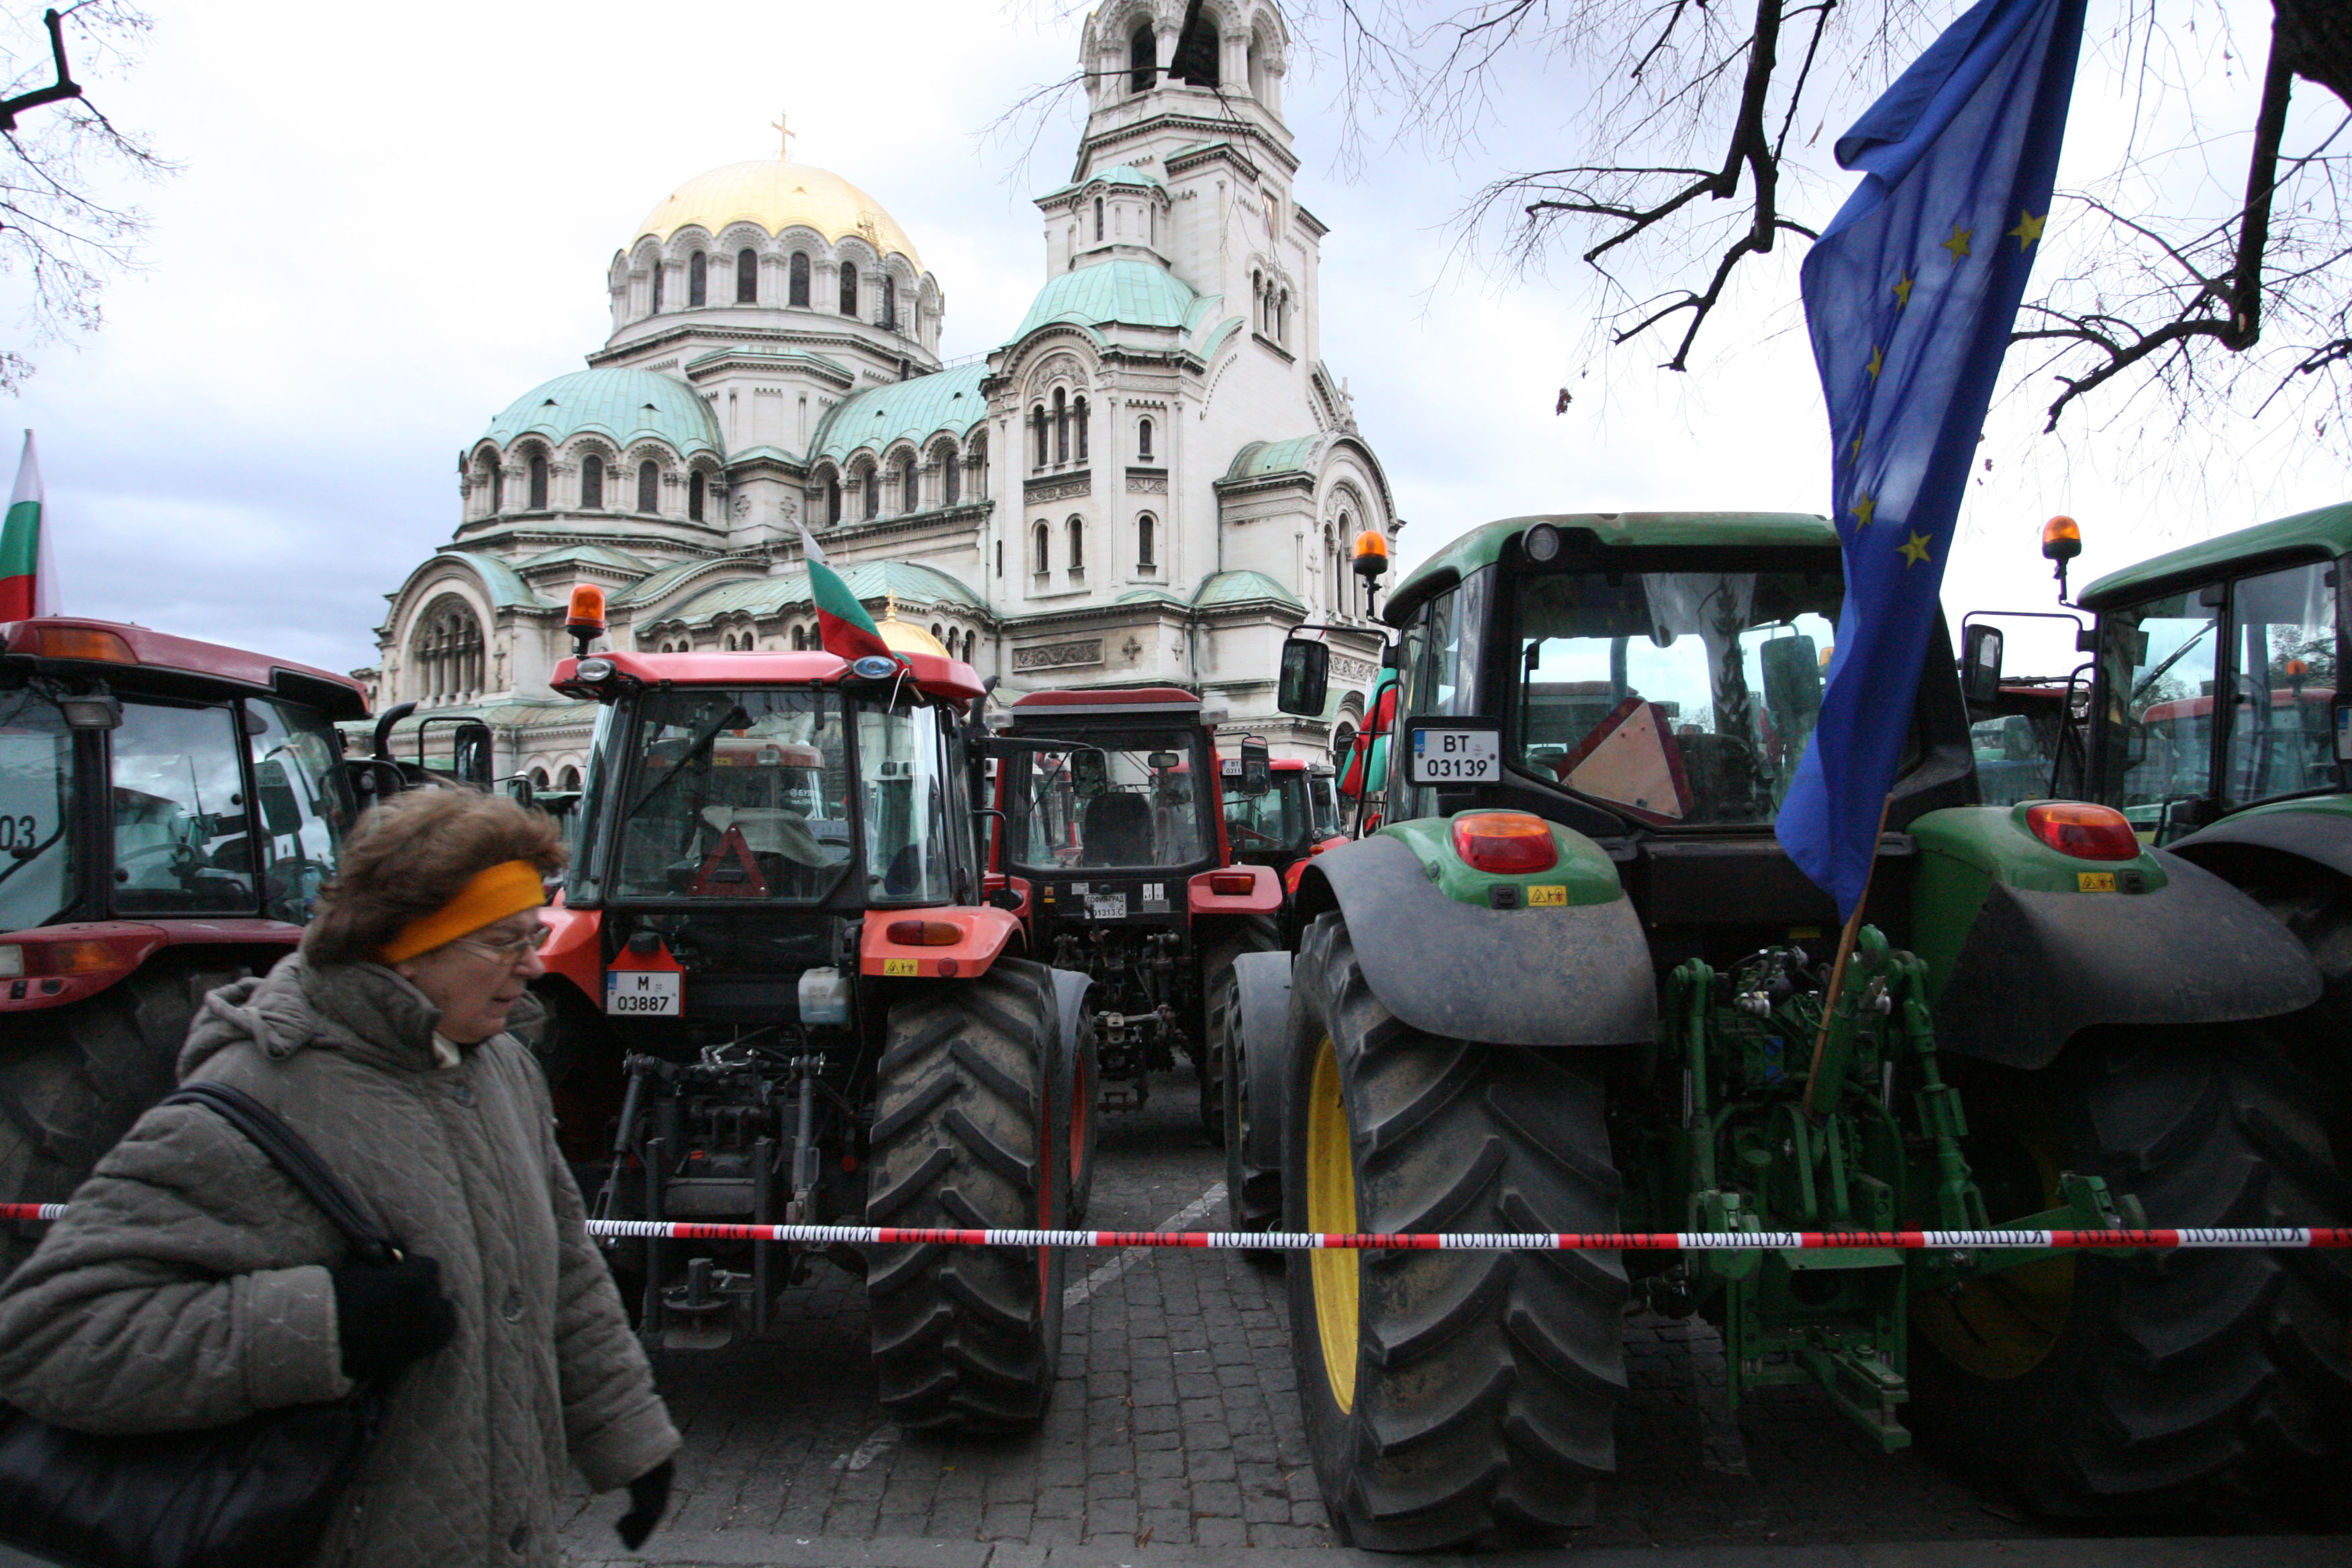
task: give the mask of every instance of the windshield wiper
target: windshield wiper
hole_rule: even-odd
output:
[[[2129,700],[2136,701],[2176,663],[2195,647],[2200,640],[2218,625],[2218,620],[2210,620],[2135,687]]]
[[[683,769],[713,745],[719,734],[729,729],[750,727],[751,720],[739,704],[732,707],[714,723],[698,734],[691,747],[641,795],[625,816],[625,819],[636,817],[658,793],[667,786]]]

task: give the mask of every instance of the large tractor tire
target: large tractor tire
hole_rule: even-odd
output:
[[[2352,1258],[2328,1250],[2154,1250],[2135,1256],[2063,1255],[1914,1301],[1914,1412],[1919,1431],[2011,1500],[2045,1516],[2102,1519],[2210,1505],[2229,1510],[2319,1477],[2331,1449],[2341,1456],[2352,1411]],[[2352,1187],[2326,1137],[2330,1096],[2298,1069],[2268,1027],[2242,1025],[2089,1031],[2050,1069],[2032,1074],[1969,1071],[1961,1081],[1971,1133],[1967,1151],[1996,1222],[2054,1205],[2062,1170],[2100,1175],[2160,1226],[2292,1226],[2338,1224],[2352,1211]]]
[[[1002,957],[978,980],[933,983],[908,993],[890,1011],[869,1140],[867,1223],[895,1227],[1059,1228],[1066,1213],[1066,1110],[1052,1103],[1053,1062],[1059,1026],[1054,984],[1045,965]],[[866,1279],[881,1403],[904,1430],[1002,1432],[1031,1428],[1042,1418],[1057,1373],[1066,1251],[974,1247],[898,1246],[873,1248]]]
[[[1057,1060],[1052,1094],[1064,1120],[1053,1137],[1053,1147],[1066,1151],[1066,1224],[1072,1229],[1085,1229],[1089,1208],[1099,1125],[1096,1104],[1099,1081],[1097,1031],[1092,1013],[1084,1003],[1092,981],[1083,973],[1057,969],[1050,972],[1057,999],[1063,1050]]]
[[[1243,954],[1223,975],[1209,1004],[1209,1037],[1227,1061],[1225,1153],[1228,1228],[1237,1232],[1266,1232],[1281,1221],[1282,1103],[1291,978],[1289,955],[1278,952]],[[1282,1253],[1255,1248],[1243,1254],[1251,1263],[1268,1268],[1282,1260]]]
[[[1200,1037],[1202,1044],[1195,1056],[1199,1071],[1200,1111],[1203,1129],[1214,1145],[1224,1146],[1228,1132],[1228,1105],[1234,1082],[1234,1058],[1216,1014],[1221,993],[1230,993],[1232,971],[1237,959],[1247,953],[1276,951],[1282,946],[1278,924],[1268,917],[1250,917],[1233,925],[1216,938],[1203,963],[1200,975],[1202,1009]]]
[[[241,977],[243,966],[222,967],[218,951],[205,952],[200,964],[169,951],[110,988],[77,1005],[15,1016],[0,1054],[0,1202],[63,1203],[142,1113],[176,1085],[176,1062],[197,1005],[207,991]],[[28,1257],[46,1226],[16,1223],[0,1233],[0,1276]]]
[[[1625,1391],[1621,1322],[1629,1287],[1615,1254],[1316,1250],[1288,1272],[1291,1337],[1310,1450],[1335,1533],[1356,1547],[1400,1552],[1555,1539],[1585,1518],[1593,1479],[1614,1469],[1613,1417]],[[1616,1229],[1619,1179],[1612,1163],[1599,1071],[1578,1054],[1452,1040],[1412,1031],[1388,1013],[1365,983],[1340,915],[1324,914],[1307,931],[1295,969],[1285,1111],[1285,1228],[1301,1231],[1574,1231]]]

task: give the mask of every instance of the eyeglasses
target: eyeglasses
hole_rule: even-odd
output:
[[[491,942],[467,938],[456,939],[453,943],[508,965],[517,963],[545,946],[552,933],[552,928],[543,923],[534,925],[530,933],[500,942]]]

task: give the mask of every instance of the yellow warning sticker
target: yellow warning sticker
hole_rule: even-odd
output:
[[[2079,872],[2078,877],[2078,890],[2082,892],[2116,892],[2116,878],[2114,872]]]
[[[1566,885],[1532,885],[1528,888],[1528,903],[1529,907],[1565,907],[1568,901]]]
[[[919,974],[919,961],[909,958],[895,958],[886,957],[883,961],[883,973],[886,977],[914,977]]]

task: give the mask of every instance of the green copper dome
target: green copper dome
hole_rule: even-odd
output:
[[[524,435],[537,435],[556,445],[580,433],[597,433],[622,447],[643,438],[659,439],[685,456],[705,451],[724,455],[715,415],[703,398],[687,384],[662,374],[635,369],[604,368],[575,372],[543,384],[515,401],[491,421],[484,437],[505,447]]]
[[[1057,275],[1040,291],[1022,324],[1009,341],[1016,342],[1045,325],[1061,321],[1087,328],[1114,324],[1190,331],[1209,303],[1162,267],[1133,258],[1115,258]]]

